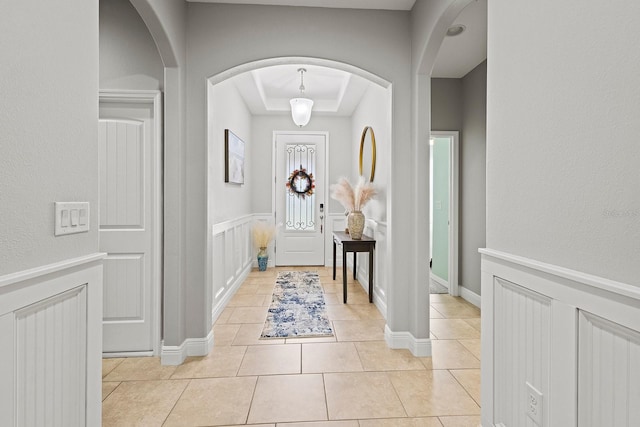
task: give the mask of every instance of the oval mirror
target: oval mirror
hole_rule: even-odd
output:
[[[363,130],[360,142],[359,165],[359,174],[365,178],[369,177],[369,182],[373,182],[375,174],[376,156],[376,148],[375,135],[372,127],[366,126]]]

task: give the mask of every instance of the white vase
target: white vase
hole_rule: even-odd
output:
[[[350,237],[355,240],[359,240],[362,238],[365,222],[365,218],[364,214],[360,211],[353,211],[349,213],[348,218],[347,217]]]

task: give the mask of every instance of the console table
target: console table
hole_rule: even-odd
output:
[[[361,240],[353,240],[350,235],[344,232],[333,232],[333,280],[336,280],[336,249],[337,245],[342,245],[343,269],[343,302],[347,304],[347,252],[353,252],[353,276],[356,280],[357,267],[356,266],[357,252],[369,252],[369,302],[373,302],[373,279],[374,251],[376,241],[370,237],[363,235]]]

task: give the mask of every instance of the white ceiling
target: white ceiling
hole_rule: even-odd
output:
[[[416,0],[187,0],[192,2],[209,3],[249,4],[258,5],[300,6],[309,7],[342,8],[359,9],[403,10],[411,10]]]
[[[340,116],[350,116],[372,83],[364,78],[344,71],[308,64],[289,64],[263,68],[244,73],[231,79],[253,115],[281,114],[290,112],[289,99],[300,96],[300,74],[297,70],[302,67],[308,71],[304,73],[305,96],[314,100],[313,112],[321,114]],[[466,25],[466,31],[459,36],[446,37],[438,54],[432,76],[446,78],[461,78],[474,68],[486,58],[487,0],[477,0],[465,8],[454,23]],[[326,7],[410,10],[416,0],[188,0],[197,2]]]

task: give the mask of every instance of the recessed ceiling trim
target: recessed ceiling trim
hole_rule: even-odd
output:
[[[381,10],[403,10],[408,11],[412,9],[416,0],[188,0],[186,1],[197,3],[216,3],[239,4],[285,6],[319,7],[326,8],[372,9]]]

